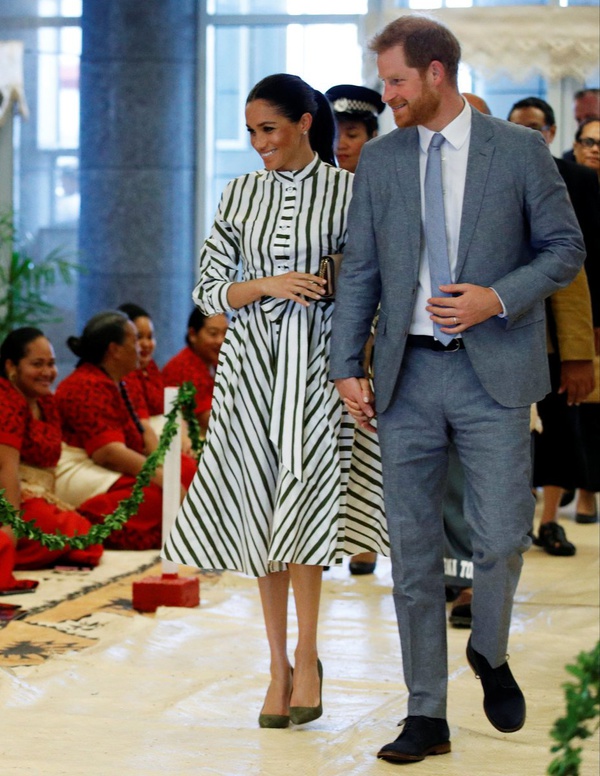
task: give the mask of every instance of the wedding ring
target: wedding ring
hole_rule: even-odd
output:
[[[454,325],[458,325],[458,321],[457,317],[453,317],[454,323]]]

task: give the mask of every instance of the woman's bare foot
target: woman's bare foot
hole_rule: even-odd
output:
[[[313,656],[303,658],[296,654],[293,678],[293,688],[289,706],[304,707],[315,707],[319,705],[321,699],[320,684],[321,686],[317,665],[317,655],[316,652]]]
[[[290,699],[292,691],[292,669],[290,667],[287,673],[276,676],[272,675],[261,712],[261,714],[272,715],[289,715]]]

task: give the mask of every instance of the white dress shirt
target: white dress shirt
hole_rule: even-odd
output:
[[[451,275],[454,283],[458,252],[458,246],[470,140],[472,114],[470,106],[465,100],[463,109],[459,115],[441,131],[446,141],[441,147],[443,192],[449,262]],[[426,309],[428,299],[440,293],[438,289],[431,290],[429,263],[424,240],[422,235],[419,277],[415,308],[409,332],[413,334],[433,336],[434,326]],[[428,149],[434,132],[426,127],[419,125],[420,157],[421,219],[422,226],[426,217],[425,208],[424,184]]]

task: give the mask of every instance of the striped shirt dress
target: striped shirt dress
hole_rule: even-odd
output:
[[[208,432],[197,472],[162,551],[165,558],[199,568],[237,570],[256,578],[286,568],[286,564],[335,565],[345,556],[368,550],[389,555],[384,513],[378,437],[358,428],[346,412],[332,382],[328,382],[330,330],[334,303],[318,301],[306,308],[290,300],[266,297],[233,311],[227,303],[228,287],[240,277],[245,280],[293,271],[317,273],[322,255],[343,252],[353,176],[316,158],[301,171],[287,172],[260,170],[232,180],[225,189],[210,236],[202,248],[199,280],[193,299],[207,316],[231,311],[232,320],[220,352]]]

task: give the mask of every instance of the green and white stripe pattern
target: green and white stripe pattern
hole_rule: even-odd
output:
[[[387,555],[388,541],[384,517],[378,439],[354,427],[328,377],[330,332],[333,304],[317,302],[306,308],[288,300],[265,298],[235,311],[220,356],[207,439],[197,473],[163,550],[165,557],[191,566],[239,570],[254,577],[285,568],[288,562],[331,566],[345,556],[370,549]],[[234,179],[224,191],[214,226],[201,252],[201,278],[193,296],[207,315],[230,311],[226,298],[228,285],[237,280],[240,262],[243,280],[295,270],[316,273],[321,255],[343,252],[352,175],[325,164],[316,159],[300,172],[271,172],[263,170]]]

